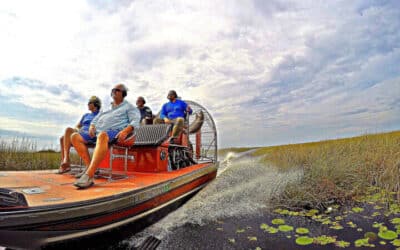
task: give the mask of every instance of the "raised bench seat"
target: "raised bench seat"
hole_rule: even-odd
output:
[[[136,128],[134,132],[136,135],[135,141],[133,146],[158,146],[168,138],[173,125],[171,124],[157,124],[153,125],[144,125],[138,128]]]

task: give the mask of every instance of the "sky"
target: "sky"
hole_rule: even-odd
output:
[[[127,100],[134,104],[138,95],[144,96],[149,107],[156,113],[165,102],[167,91],[174,88],[183,99],[196,101],[208,109],[217,124],[219,147],[263,146],[314,141],[396,130],[400,130],[400,1],[390,0],[319,1],[315,0],[288,1],[270,0],[223,0],[217,1],[147,0],[29,1],[10,0],[0,2],[0,119],[0,139],[31,138],[43,147],[57,147],[58,138],[66,127],[75,125],[87,110],[87,101],[92,94],[100,97],[105,108],[110,102],[110,90],[117,83],[125,83],[129,88]]]

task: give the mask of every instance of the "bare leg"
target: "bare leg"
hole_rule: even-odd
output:
[[[64,140],[64,136],[61,136],[60,139],[60,144],[61,152],[60,150],[61,154],[61,163],[63,162],[64,156],[64,142],[63,142]]]
[[[78,133],[73,133],[71,136],[71,142],[78,154],[82,159],[85,165],[85,166],[89,166],[90,162],[90,157],[89,152],[84,140],[80,134]]]
[[[92,160],[86,172],[89,177],[92,178],[97,168],[106,155],[108,150],[108,144],[109,140],[108,136],[106,132],[102,132],[97,136],[96,146],[94,151]]]
[[[71,140],[71,136],[75,131],[75,130],[71,128],[67,128],[65,131],[65,133],[62,140],[63,141],[62,152],[62,157],[63,155],[62,162],[62,166],[69,166],[70,160],[70,156]]]

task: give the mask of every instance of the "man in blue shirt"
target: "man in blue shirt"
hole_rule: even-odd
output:
[[[170,139],[170,143],[175,143],[177,138],[179,134],[182,130],[184,125],[184,121],[186,113],[192,114],[192,110],[189,105],[185,102],[177,98],[177,94],[175,90],[170,90],[167,97],[169,100],[169,102],[165,103],[162,107],[159,118],[155,118],[154,124],[167,123],[173,123],[174,125],[171,138]]]
[[[93,179],[96,169],[107,154],[108,146],[108,142],[116,140],[121,143],[126,139],[127,135],[131,133],[135,128],[139,127],[140,113],[136,107],[124,100],[127,94],[127,88],[122,84],[118,84],[112,89],[111,94],[113,101],[111,108],[98,114],[92,121],[90,125],[88,138],[84,137],[77,133],[74,133],[71,137],[72,143],[78,153],[87,167],[86,171],[80,176],[79,180],[73,184],[79,188],[87,188],[94,184]],[[96,143],[92,159],[91,161],[86,143],[89,142],[96,142]]]
[[[65,131],[64,135],[60,139],[61,153],[61,157],[62,161],[58,173],[61,174],[70,171],[71,167],[70,166],[70,154],[71,140],[71,136],[74,132],[78,132],[83,138],[88,137],[89,133],[89,127],[91,122],[98,113],[101,107],[101,102],[99,98],[93,95],[88,102],[88,108],[92,113],[87,113],[83,115],[81,119],[75,128],[68,127]]]

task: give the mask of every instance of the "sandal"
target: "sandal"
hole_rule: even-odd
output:
[[[58,168],[57,174],[63,174],[67,172],[71,171],[71,168],[69,163],[62,163],[60,166],[59,170]]]
[[[75,186],[80,189],[85,189],[93,185],[94,184],[93,179],[93,177],[89,177],[87,174],[83,174],[81,178],[74,183],[74,187]]]

